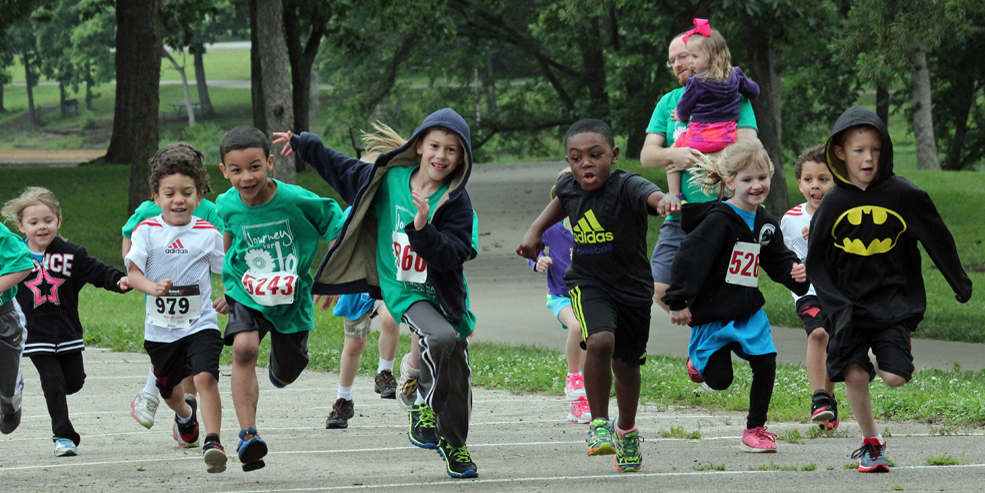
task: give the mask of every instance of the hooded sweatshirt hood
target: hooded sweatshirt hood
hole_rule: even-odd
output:
[[[883,182],[894,175],[893,164],[893,146],[886,127],[880,118],[869,109],[859,106],[853,106],[844,112],[835,123],[825,147],[828,167],[835,178],[836,185],[857,188],[850,182],[847,164],[835,154],[834,147],[839,139],[839,134],[858,126],[869,126],[874,128],[879,132],[881,140],[878,173],[872,184],[873,185]]]

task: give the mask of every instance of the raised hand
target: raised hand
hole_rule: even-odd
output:
[[[285,156],[289,156],[293,155],[294,151],[291,147],[290,143],[293,133],[289,130],[286,132],[274,132],[273,134],[276,138],[272,143],[276,145],[280,144],[284,144],[284,148],[281,150],[280,154]]]

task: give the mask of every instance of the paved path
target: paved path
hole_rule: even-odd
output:
[[[26,390],[22,425],[14,434],[0,437],[0,474],[4,492],[37,491],[94,492],[119,491],[256,492],[309,492],[347,490],[393,491],[568,492],[617,488],[626,491],[819,491],[891,491],[898,486],[905,491],[980,491],[981,477],[985,470],[985,452],[981,436],[930,436],[931,428],[918,424],[880,423],[892,433],[888,455],[896,464],[891,474],[863,475],[844,467],[859,444],[857,425],[843,422],[844,437],[811,439],[779,443],[777,454],[746,454],[739,444],[744,417],[741,413],[711,413],[698,409],[664,409],[643,405],[638,422],[644,438],[642,472],[622,475],[614,470],[611,456],[585,456],[586,427],[565,422],[567,403],[553,396],[513,395],[500,391],[475,390],[469,446],[480,472],[477,480],[453,480],[446,476],[438,454],[411,446],[406,437],[407,414],[392,401],[383,401],[373,391],[370,377],[358,377],[354,385],[356,413],[347,430],[325,430],[323,423],[335,396],[336,374],[305,372],[296,383],[282,390],[268,385],[264,369],[258,372],[261,390],[258,428],[270,447],[266,469],[244,474],[233,452],[237,427],[228,388],[229,367],[222,368],[220,386],[224,412],[222,436],[231,459],[226,473],[207,475],[200,449],[179,449],[171,437],[170,412],[161,407],[154,429],[145,430],[129,417],[129,401],[143,383],[148,361],[145,355],[89,349],[84,353],[88,377],[84,390],[68,399],[73,423],[83,436],[77,457],[54,458],[49,423],[36,371],[25,361]],[[951,467],[925,467],[927,457],[950,455],[965,464]],[[700,440],[689,441],[661,436],[675,426],[702,434]],[[808,434],[807,424],[778,423],[769,428],[775,432]]]

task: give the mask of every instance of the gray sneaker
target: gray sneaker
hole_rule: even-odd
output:
[[[348,419],[351,419],[354,415],[354,405],[353,401],[340,398],[334,403],[333,408],[326,421],[326,429],[345,429],[348,425]]]

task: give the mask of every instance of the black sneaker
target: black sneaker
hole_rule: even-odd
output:
[[[0,415],[0,433],[5,434],[11,434],[20,425],[22,411],[19,409],[14,412]]]
[[[334,403],[333,408],[326,421],[326,429],[345,429],[348,425],[348,419],[351,419],[354,415],[354,405],[353,401],[340,398]]]
[[[388,399],[396,399],[397,380],[393,375],[391,370],[383,370],[375,376],[375,392],[381,395],[381,398]]]
[[[218,434],[207,434],[203,448],[203,453],[208,473],[220,473],[226,470],[227,457],[223,447],[220,442]]]
[[[433,410],[424,403],[414,405],[409,412],[410,416],[410,422],[409,439],[412,444],[419,447],[429,449],[436,449],[439,441],[436,426],[436,416]]]
[[[446,470],[449,475],[454,478],[472,478],[477,477],[477,466],[472,460],[466,447],[452,447],[442,438],[437,447],[439,455],[441,455],[446,464]]]
[[[173,431],[173,437],[181,448],[192,447],[198,446],[199,432],[199,424],[196,416],[197,406],[197,402],[194,396],[190,395],[185,395],[185,400],[191,410],[191,416],[187,423],[180,423],[180,419],[175,412]]]
[[[833,399],[830,394],[823,390],[816,390],[812,396],[811,415],[811,420],[819,424],[820,428],[825,428],[827,423],[835,418],[835,413],[832,408],[832,403]]]
[[[854,459],[858,459],[858,470],[861,472],[890,472],[889,464],[885,456],[886,444],[879,444],[878,438],[865,438],[862,447],[854,452],[850,457]]]

